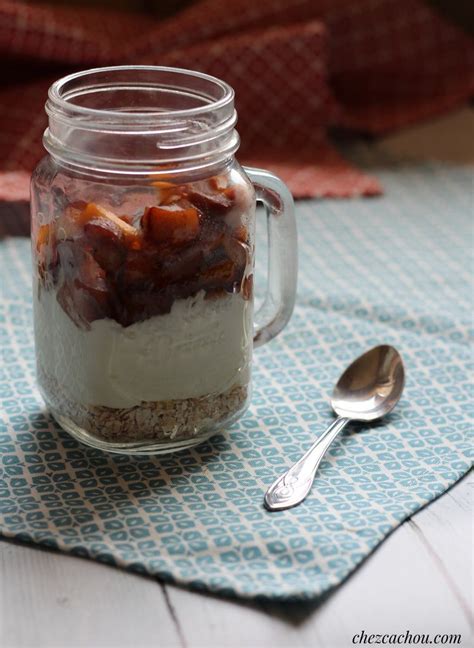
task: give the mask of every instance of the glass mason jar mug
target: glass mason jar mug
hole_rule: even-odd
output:
[[[162,453],[194,445],[239,418],[249,403],[252,348],[272,338],[288,323],[294,305],[296,282],[296,233],[291,194],[279,179],[264,171],[242,168],[233,157],[239,145],[233,89],[214,77],[181,69],[130,66],[90,70],[65,77],[52,85],[46,107],[50,122],[43,141],[49,154],[39,163],[32,177],[32,237],[35,332],[38,382],[47,406],[64,429],[83,442],[105,450],[129,453]],[[253,277],[256,198],[266,206],[269,231],[269,273],[267,295],[260,310],[253,316]]]

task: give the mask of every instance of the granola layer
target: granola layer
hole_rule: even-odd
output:
[[[225,422],[243,409],[246,405],[249,389],[247,385],[235,385],[223,393],[196,398],[143,402],[137,406],[126,408],[113,408],[101,406],[92,406],[74,401],[65,396],[59,384],[43,371],[39,370],[38,381],[46,395],[48,404],[65,418],[97,439],[114,443],[148,441],[174,441],[193,438],[206,429]]]

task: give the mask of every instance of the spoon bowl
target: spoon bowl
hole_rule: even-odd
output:
[[[404,367],[400,354],[394,347],[387,345],[380,345],[368,351],[356,359],[341,375],[332,393],[331,404],[334,411],[341,417],[348,418],[352,420],[370,422],[388,414],[396,405],[404,388],[405,376]]]

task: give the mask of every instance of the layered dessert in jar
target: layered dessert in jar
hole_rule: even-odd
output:
[[[212,433],[241,414],[248,403],[253,332],[252,296],[254,195],[251,185],[229,173],[185,184],[161,179],[141,187],[114,187],[112,198],[103,186],[87,192],[82,186],[64,188],[56,193],[52,210],[33,230],[33,246],[36,269],[34,284],[35,321],[38,379],[44,398],[61,426],[85,440],[101,441],[108,445],[179,443]]]

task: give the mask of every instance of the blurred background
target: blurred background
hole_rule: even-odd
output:
[[[0,0],[0,55],[3,64],[0,76],[0,197],[3,207],[28,203],[30,173],[44,153],[41,141],[47,123],[44,106],[48,88],[55,79],[77,70],[110,65],[160,65],[196,69],[224,79],[235,89],[241,141],[239,160],[245,164],[267,168],[283,177],[296,198],[374,196],[383,192],[382,184],[353,149],[389,137],[396,138],[408,129],[440,119],[464,107],[464,121],[456,128],[445,124],[434,139],[429,132],[418,136],[418,152],[428,157],[436,154],[432,143],[442,140],[451,157],[457,157],[466,139],[465,130],[473,126],[472,111],[467,108],[474,92],[474,3],[470,0],[263,0],[59,0]]]
[[[162,18],[168,17],[176,13],[187,6],[191,5],[196,0],[52,0],[47,4],[54,4],[66,6],[72,5],[86,7],[102,7],[150,14]],[[470,0],[428,0],[431,5],[459,24],[472,34],[474,30],[474,3]],[[31,0],[33,3],[40,4],[44,3],[44,0]]]
[[[52,0],[50,4],[85,6],[99,6],[117,9],[148,13],[161,17],[166,17],[175,13],[194,2],[196,0]],[[470,0],[430,0],[430,4],[442,11],[454,20],[458,22],[468,30],[472,32],[474,28],[474,3]],[[45,0],[31,0],[40,5]]]

